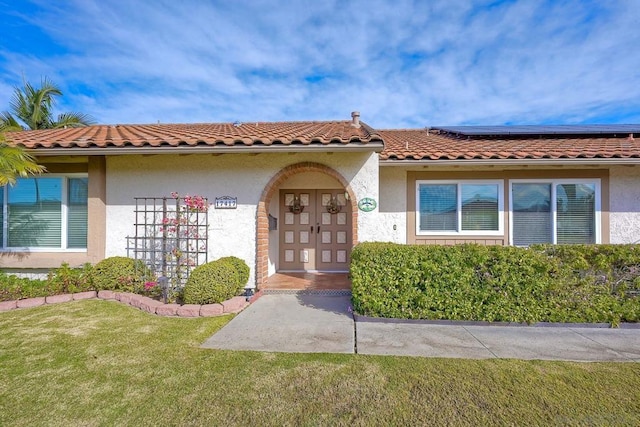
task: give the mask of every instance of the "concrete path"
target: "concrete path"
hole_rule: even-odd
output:
[[[204,348],[277,352],[316,352],[482,359],[503,358],[547,360],[640,362],[640,329],[621,329],[570,327],[486,326],[454,324],[438,325],[415,322],[354,320],[349,310],[350,296],[292,295],[264,295],[204,343]]]
[[[237,350],[249,350],[275,352],[310,352],[353,353],[355,344],[354,335],[354,323],[352,315],[348,310],[350,303],[350,296],[331,296],[282,294],[284,295],[264,295],[239,314],[202,345],[206,348]]]

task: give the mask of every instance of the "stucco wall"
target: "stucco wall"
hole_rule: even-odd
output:
[[[640,242],[640,166],[617,166],[610,169],[610,239],[611,243],[636,243]]]
[[[211,208],[209,212],[210,238],[208,250],[210,260],[229,255],[237,256],[245,260],[251,268],[250,283],[254,283],[256,247],[256,208],[266,184],[282,167],[301,162],[313,162],[323,164],[337,171],[348,181],[358,198],[373,197],[377,199],[378,183],[378,168],[377,153],[294,153],[290,154],[267,154],[187,155],[115,156],[107,158],[107,233],[106,256],[126,255],[127,236],[134,235],[135,207],[134,197],[156,197],[169,196],[174,191],[182,195],[203,195],[213,202],[215,197],[226,196],[238,197],[238,208],[231,210],[218,210]],[[358,233],[360,240],[375,240],[377,211],[360,215]]]
[[[407,170],[400,167],[380,167],[380,185],[378,230],[377,231],[376,240],[398,243],[407,243],[407,223],[406,225],[407,195],[406,189],[407,183]]]
[[[640,165],[636,166],[614,166],[610,168],[609,177],[609,219],[610,225],[609,238],[611,243],[640,243]],[[414,170],[423,170],[398,167],[380,167],[380,181],[379,222],[378,240],[406,243],[406,216],[407,202],[406,198],[407,172]],[[564,170],[552,169],[543,174],[553,177],[566,173],[572,173],[570,169]],[[397,231],[392,229],[395,224]],[[602,236],[604,241],[606,236]]]

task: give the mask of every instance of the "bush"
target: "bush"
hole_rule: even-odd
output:
[[[143,293],[145,282],[154,281],[152,272],[146,267],[142,261],[120,256],[114,256],[103,260],[97,263],[93,268],[91,274],[91,278],[96,290],[112,290],[126,292],[132,292]]]
[[[9,275],[4,272],[0,271],[0,301],[6,301],[17,300],[25,298],[42,297],[50,295],[47,286],[47,282],[43,280],[35,279],[21,278],[14,275]]]
[[[385,243],[363,243],[355,247],[351,256],[352,297],[355,311],[367,315],[381,317],[522,322],[532,323],[541,321],[584,322],[609,322],[615,325],[622,321],[633,322],[640,320],[640,302],[636,296],[640,287],[640,250],[634,245],[568,245],[564,246],[540,245],[524,248],[467,244],[451,246],[422,246]]]
[[[92,279],[92,271],[93,267],[88,263],[81,268],[71,268],[67,263],[63,263],[59,268],[51,271],[48,276],[47,283],[47,287],[50,295],[82,292],[95,290]]]
[[[229,256],[218,259],[222,262],[227,262],[234,266],[236,270],[238,278],[238,284],[243,290],[248,282],[250,275],[250,269],[244,260],[234,256]]]
[[[191,273],[184,288],[183,295],[185,304],[205,304],[220,303],[237,295],[242,291],[244,285],[240,285],[239,275],[236,266],[227,261],[221,260],[216,260],[196,267]]]

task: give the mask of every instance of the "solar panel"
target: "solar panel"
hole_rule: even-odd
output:
[[[510,135],[593,135],[616,134],[624,135],[634,133],[640,133],[640,124],[597,124],[593,125],[519,125],[487,126],[454,126],[432,127],[432,129],[468,136]]]

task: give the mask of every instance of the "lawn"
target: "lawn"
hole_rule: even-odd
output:
[[[180,425],[524,425],[640,425],[640,363],[585,363],[507,360],[470,360],[322,354],[300,354],[217,351],[198,348],[202,342],[227,322],[230,318],[160,318],[111,301],[87,300],[0,313],[0,426]]]

